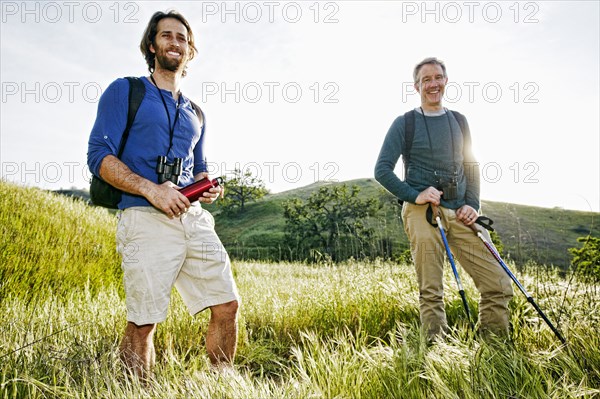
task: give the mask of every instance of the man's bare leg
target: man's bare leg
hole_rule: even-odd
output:
[[[128,322],[125,330],[125,334],[120,345],[120,358],[128,369],[135,375],[143,381],[147,380],[150,377],[152,368],[155,363],[155,351],[153,341],[153,335],[156,328],[156,324],[151,324],[139,326],[132,322]]]
[[[235,355],[237,344],[237,319],[238,301],[232,301],[227,303],[210,307],[211,315],[206,340],[206,347],[211,364],[215,367],[225,367],[232,366]]]

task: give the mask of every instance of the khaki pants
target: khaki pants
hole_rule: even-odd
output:
[[[479,310],[480,329],[507,334],[509,326],[508,304],[513,294],[510,278],[471,229],[458,220],[454,210],[439,207],[443,226],[453,255],[465,271],[470,275],[481,295]],[[415,265],[419,287],[420,317],[423,332],[431,339],[439,334],[444,334],[448,327],[443,302],[443,269],[446,253],[439,229],[432,226],[426,220],[427,205],[419,205],[404,203],[402,211],[402,218],[405,230],[411,244],[411,253]],[[482,228],[485,239],[491,242],[488,232]]]

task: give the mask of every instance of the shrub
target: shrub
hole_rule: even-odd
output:
[[[574,268],[575,272],[584,278],[592,280],[596,282],[600,281],[600,237],[593,237],[589,235],[585,237],[580,237],[576,240],[579,242],[584,242],[583,247],[579,248],[573,248],[567,249],[572,256],[571,264]]]

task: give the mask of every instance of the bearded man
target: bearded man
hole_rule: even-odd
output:
[[[208,176],[204,148],[205,129],[203,112],[181,93],[180,86],[188,64],[196,52],[192,30],[187,20],[175,11],[154,13],[143,35],[140,48],[148,66],[149,76],[140,77],[146,91],[132,125],[121,158],[117,155],[128,117],[129,79],[117,79],[104,92],[99,102],[97,117],[88,143],[88,166],[93,174],[122,191],[117,232],[117,247],[122,256],[127,314],[127,324],[120,348],[121,359],[130,370],[141,378],[148,376],[155,361],[153,337],[157,324],[166,320],[172,286],[176,287],[191,315],[210,309],[211,314],[206,341],[206,347],[211,364],[218,368],[231,366],[236,351],[237,331],[238,291],[232,275],[230,260],[214,229],[214,219],[199,203],[212,203],[222,192],[221,187],[213,188],[193,204],[177,189]]]

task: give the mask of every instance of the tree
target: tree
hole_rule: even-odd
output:
[[[231,176],[225,176],[224,181],[225,192],[221,201],[219,201],[219,205],[226,213],[232,213],[243,212],[246,204],[249,202],[258,200],[269,192],[265,187],[263,182],[257,177],[253,177],[251,171],[241,172],[241,170],[236,168]]]
[[[568,250],[572,257],[571,263],[574,268],[576,273],[587,279],[590,279],[595,282],[600,282],[600,237],[593,237],[589,235],[585,237],[580,237],[576,240],[585,244],[580,248],[569,248]]]
[[[311,195],[306,202],[296,198],[283,202],[287,244],[296,252],[296,258],[307,258],[314,261],[320,258],[326,258],[337,261],[351,257],[360,258],[368,256],[372,253],[374,229],[368,226],[368,218],[374,216],[380,208],[378,200],[373,198],[362,200],[357,196],[361,189],[357,186],[348,187],[346,184],[329,187],[322,187]]]

